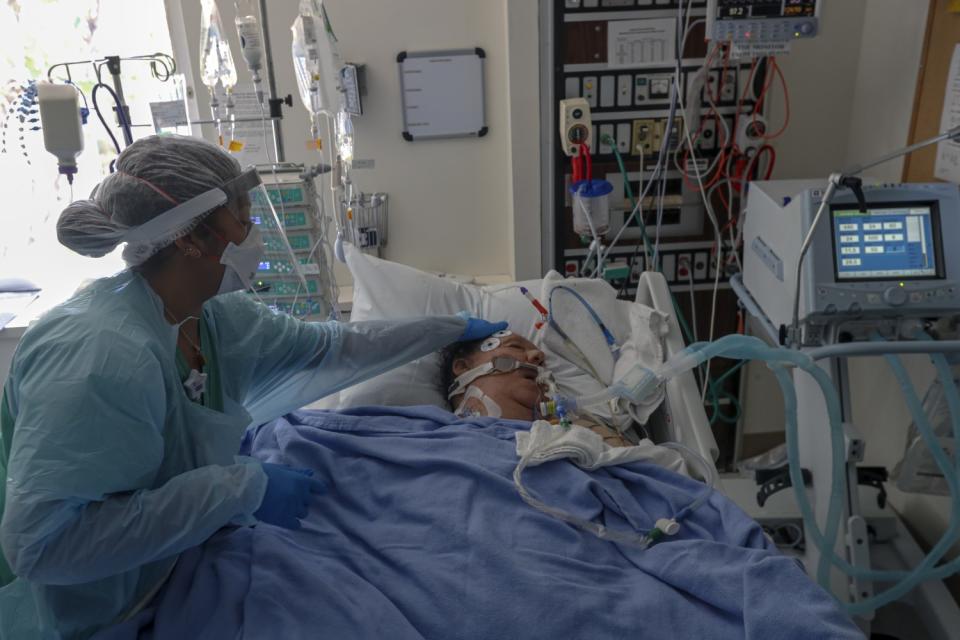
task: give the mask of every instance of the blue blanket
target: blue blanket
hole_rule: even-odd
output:
[[[515,433],[530,424],[484,418],[461,420],[436,408],[362,408],[344,413],[300,412],[249,432],[244,448],[259,459],[313,469],[330,486],[330,493],[317,500],[302,530],[288,531],[264,525],[222,531],[205,545],[182,555],[170,581],[151,606],[132,620],[100,634],[98,638],[395,638],[764,638],[862,638],[828,595],[805,576],[796,562],[771,548],[758,526],[729,501],[716,493],[682,525],[679,534],[645,551],[598,539],[527,506],[514,489]],[[703,491],[701,484],[653,465],[639,463],[587,473],[561,460],[527,470],[524,483],[545,502],[617,529],[650,528],[655,520],[678,511]]]

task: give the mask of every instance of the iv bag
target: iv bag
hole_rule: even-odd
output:
[[[293,34],[292,49],[292,58],[300,96],[305,107],[312,115],[321,111],[323,104],[319,94],[319,86],[318,55],[316,49],[316,23],[311,16],[301,14],[296,19],[291,28]]]
[[[293,36],[292,47],[292,54],[300,95],[305,107],[313,114],[324,112],[334,116],[342,107],[342,101],[339,78],[339,70],[343,66],[336,46],[336,39],[321,3],[317,0],[302,0],[300,4],[300,13],[291,27]]]
[[[215,0],[202,0],[201,60],[201,78],[204,84],[213,92],[219,79],[227,93],[231,92],[237,82],[237,72]]]
[[[354,137],[351,116],[342,109],[337,113],[336,124],[336,135],[338,152],[346,169],[351,169],[354,153]]]

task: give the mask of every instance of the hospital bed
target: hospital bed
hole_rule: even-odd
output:
[[[647,428],[654,442],[672,441],[681,443],[699,453],[704,459],[715,463],[719,453],[718,447],[705,412],[701,395],[691,370],[666,382],[666,394],[664,402],[652,416]],[[647,271],[641,274],[635,302],[655,309],[668,316],[668,331],[663,338],[665,360],[684,349],[685,345],[674,309],[668,284],[662,273]]]

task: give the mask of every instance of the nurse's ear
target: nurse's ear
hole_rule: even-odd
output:
[[[188,235],[178,239],[173,243],[176,245],[178,253],[187,258],[200,258],[204,253],[195,241],[190,235]]]
[[[204,256],[219,258],[225,244],[220,242],[206,220],[188,234],[174,241],[179,253],[187,258],[200,258]]]

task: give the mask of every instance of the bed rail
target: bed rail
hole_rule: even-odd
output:
[[[666,383],[666,401],[651,418],[650,430],[655,441],[666,439],[678,442],[699,452],[705,459],[715,462],[719,454],[718,447],[710,426],[693,373],[689,371]],[[641,275],[637,289],[636,302],[649,306],[668,316],[669,331],[663,341],[665,350],[664,357],[669,358],[686,347],[674,309],[668,285],[662,273],[645,271]]]

